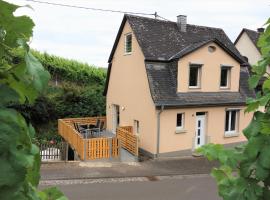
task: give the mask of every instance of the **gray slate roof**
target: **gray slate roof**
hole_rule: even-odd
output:
[[[178,27],[176,22],[167,21],[131,15],[125,15],[119,30],[116,40],[109,58],[109,65],[108,72],[104,94],[106,95],[108,87],[112,64],[111,63],[112,59],[126,21],[128,21],[133,31],[145,57],[145,65],[150,89],[153,100],[156,106],[165,105],[169,107],[211,106],[224,105],[243,105],[246,101],[246,97],[251,97],[255,94],[249,90],[247,82],[249,75],[246,67],[241,68],[240,92],[199,92],[177,93],[177,61],[187,54],[210,42],[215,42],[240,63],[242,64],[245,62],[238,51],[222,29],[202,26],[199,26],[187,24],[187,32],[181,32]]]
[[[203,45],[208,42],[212,40],[219,41],[223,46],[225,48],[241,61],[242,57],[231,41],[222,29],[210,27],[187,24],[187,28],[186,32],[180,31],[178,26],[176,22],[167,21],[137,16],[129,15],[125,15],[132,28],[140,45],[146,59],[149,60],[168,60],[177,59]]]
[[[247,97],[254,97],[254,92],[248,88],[248,83],[249,73],[247,67],[241,67],[240,80],[240,92],[189,92],[177,93],[177,65],[176,61],[171,63],[146,63],[146,68],[150,89],[151,94],[154,102],[156,106],[177,107],[192,107],[199,106],[236,105],[244,105]]]

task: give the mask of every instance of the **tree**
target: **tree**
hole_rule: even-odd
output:
[[[213,168],[211,174],[216,179],[220,196],[225,200],[266,200],[270,199],[270,128],[270,75],[266,70],[269,65],[270,67],[270,17],[266,23],[267,27],[266,30],[260,37],[258,43],[262,54],[262,58],[256,65],[252,66],[252,75],[249,81],[250,88],[255,88],[258,84],[260,79],[267,74],[267,79],[263,82],[262,93],[257,94],[255,99],[247,99],[247,105],[246,112],[255,112],[251,122],[243,132],[248,142],[244,145],[236,147],[233,149],[225,149],[222,145],[216,144],[208,144],[197,150],[204,155],[210,160],[218,160],[221,165],[217,168]],[[265,112],[258,111],[259,106],[265,106]]]
[[[15,17],[13,14],[19,7],[0,0],[0,91],[0,180],[0,199],[17,200],[44,200],[55,199],[62,200],[67,199],[56,188],[48,189],[42,192],[38,192],[37,188],[39,181],[40,159],[38,147],[32,143],[35,132],[33,127],[27,123],[20,113],[16,110],[9,107],[10,103],[20,104],[29,103],[33,103],[38,96],[46,87],[50,78],[49,73],[45,70],[37,59],[30,53],[28,44],[29,40],[32,35],[32,31],[34,24],[32,20],[26,16]]]

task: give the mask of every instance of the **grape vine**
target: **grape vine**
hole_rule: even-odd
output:
[[[9,108],[11,103],[21,104],[28,103],[33,103],[38,96],[46,87],[50,78],[49,74],[35,57],[31,54],[29,46],[29,40],[32,35],[32,31],[34,24],[32,20],[26,16],[15,17],[13,13],[20,7],[0,0],[0,92],[0,182],[0,199],[7,200],[66,200],[63,194],[55,188],[47,189],[43,191],[37,191],[40,176],[39,172],[40,168],[40,159],[38,147],[32,143],[35,132],[34,128],[29,124],[25,120],[17,110]]]
[[[252,75],[249,80],[249,84],[251,88],[255,88],[262,77],[266,76],[266,79],[263,84],[262,92],[257,94],[255,99],[247,99],[247,105],[246,112],[254,112],[253,119],[247,128],[243,132],[248,142],[244,145],[236,147],[233,149],[225,149],[222,145],[216,144],[208,144],[197,150],[204,155],[210,160],[218,160],[221,165],[217,168],[213,168],[211,174],[216,179],[220,196],[225,200],[270,200],[270,75],[267,71],[267,67],[270,66],[270,17],[265,24],[267,27],[259,39],[258,44],[262,54],[262,58],[256,65],[252,66]],[[260,106],[265,107],[265,112],[258,111]]]

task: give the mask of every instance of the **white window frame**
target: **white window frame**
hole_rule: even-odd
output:
[[[234,108],[230,109],[226,109],[225,112],[225,124],[224,129],[225,133],[225,137],[231,137],[238,136],[239,134],[239,121],[240,113],[240,109],[237,109]],[[236,111],[235,124],[235,130],[231,130],[231,116],[232,111]],[[227,112],[231,112],[229,114],[228,127],[228,131],[226,131],[226,114]]]
[[[176,118],[176,130],[183,130],[184,128],[184,113],[177,113]],[[181,122],[181,126],[177,126],[177,116],[180,115],[181,115],[181,119],[182,117]]]
[[[189,67],[189,74],[188,85],[189,89],[199,89],[201,88],[201,84],[202,68],[202,64],[190,64]],[[193,68],[196,67],[198,68],[197,81],[197,85],[195,86],[190,86],[190,70],[193,66]]]
[[[130,55],[132,52],[132,42],[133,38],[132,33],[128,33],[124,35],[125,37],[124,52],[125,55]],[[131,51],[129,52],[127,52],[127,37],[130,36],[131,36]]]
[[[220,80],[219,85],[220,89],[230,89],[231,83],[231,70],[232,66],[229,66],[221,65],[220,72]],[[222,70],[223,68],[227,69],[227,82],[226,86],[221,86],[221,78],[222,80],[221,76]]]

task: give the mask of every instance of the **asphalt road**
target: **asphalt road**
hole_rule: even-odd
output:
[[[149,177],[121,179],[107,179],[89,180],[91,181],[83,180],[64,181],[56,182],[55,184],[61,189],[70,200],[220,200],[217,193],[217,188],[213,179],[208,175],[193,175],[189,176],[158,177]],[[43,182],[44,185],[40,188],[49,187],[45,184],[52,186],[54,183],[52,182]]]

